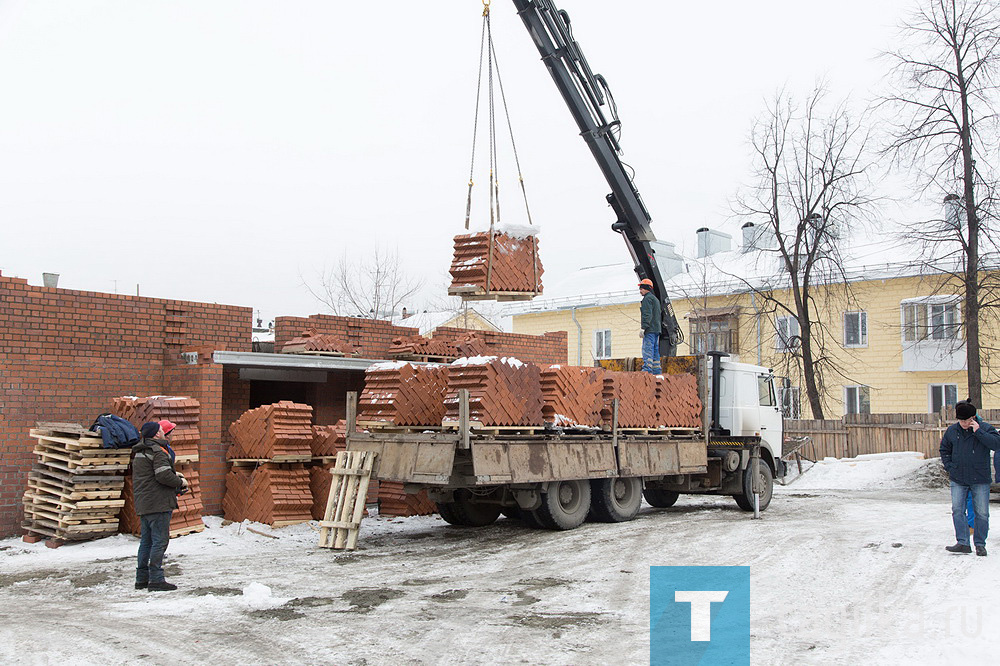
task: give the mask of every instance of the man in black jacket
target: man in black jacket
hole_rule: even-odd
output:
[[[187,487],[187,482],[182,475],[175,472],[172,460],[165,449],[165,435],[160,423],[151,421],[144,424],[140,430],[143,439],[132,448],[134,455],[132,466],[133,490],[135,510],[141,521],[141,530],[135,588],[153,591],[166,591],[178,589],[174,585],[165,581],[162,562],[169,539],[169,529],[172,512],[178,507],[176,496]]]
[[[958,421],[945,431],[940,446],[941,462],[950,475],[953,519],[957,544],[945,548],[951,553],[971,553],[966,515],[967,496],[971,493],[974,506],[974,542],[978,556],[987,556],[985,544],[989,526],[989,498],[991,477],[990,462],[990,450],[1000,450],[1000,435],[995,428],[978,417],[975,406],[967,400],[956,404],[956,417]]]

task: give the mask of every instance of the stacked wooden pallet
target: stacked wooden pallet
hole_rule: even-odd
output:
[[[543,415],[546,422],[560,427],[596,427],[601,425],[601,412],[603,405],[604,369],[599,368],[553,365],[541,371],[541,389],[544,402],[543,407]]]
[[[448,388],[449,367],[433,365],[413,365],[407,362],[395,362],[374,364],[367,369],[365,377],[365,387],[358,404],[358,422],[363,426],[381,425],[386,426],[439,426],[444,416],[444,401]]]
[[[41,424],[29,432],[37,441],[34,451],[37,460],[29,473],[28,486],[23,496],[24,516],[22,527],[35,538],[50,538],[56,541],[71,541],[91,539],[115,533],[118,529],[118,517],[124,502],[121,495],[130,453],[128,449],[102,449],[102,439],[77,424]]]
[[[697,428],[701,426],[702,404],[698,394],[697,378],[693,375],[687,374],[676,375],[667,374],[657,377],[656,395],[658,416],[656,421],[661,425],[668,428]]]
[[[378,501],[379,505],[379,515],[399,517],[435,514],[438,510],[436,504],[429,499],[425,490],[415,494],[408,494],[404,492],[402,483],[381,481],[379,485]]]
[[[460,358],[449,366],[448,377],[448,392],[444,402],[446,410],[445,422],[449,424],[459,422],[459,389],[469,389],[470,420],[480,426],[543,426],[543,401],[538,366],[511,358],[483,357]]]
[[[498,232],[482,232],[456,236],[454,240],[454,253],[450,273],[453,280],[448,293],[468,299],[477,296],[486,296],[491,293],[536,295],[542,292],[541,276],[543,271],[539,258],[537,236],[532,235],[521,238]]]
[[[311,448],[314,435],[312,429],[312,408],[308,405],[283,401],[249,410],[229,426],[229,432],[234,442],[226,453],[230,460],[268,460],[274,462],[306,462],[312,457]]]
[[[297,337],[293,338],[283,345],[280,353],[293,353],[306,354],[311,353],[348,356],[356,353],[356,349],[351,343],[331,334],[320,334],[308,329]]]
[[[606,371],[604,377],[602,419],[605,425],[611,425],[613,417],[613,401],[618,398],[618,426],[626,428],[658,428],[657,378],[653,375],[645,372],[626,372]]]
[[[170,529],[171,537],[202,531],[204,527],[202,516],[204,509],[198,484],[201,436],[200,431],[200,404],[198,400],[183,396],[124,396],[112,400],[112,413],[128,420],[138,428],[148,421],[170,420],[176,426],[166,438],[175,455],[175,470],[189,480],[189,493],[178,497],[179,508],[172,514]],[[124,491],[125,505],[121,513],[120,532],[139,535],[141,524],[135,511],[131,480],[129,478]]]
[[[233,467],[226,476],[226,492],[223,502],[223,506],[226,519],[238,522],[245,520],[264,523],[276,527],[299,523],[311,519],[313,498],[310,488],[310,473],[304,464],[265,463],[257,467]]]

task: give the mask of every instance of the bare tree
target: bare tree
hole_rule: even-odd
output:
[[[413,299],[422,286],[422,281],[407,274],[400,265],[397,251],[376,247],[372,255],[362,259],[353,259],[345,253],[336,264],[323,270],[318,277],[316,286],[305,283],[307,290],[334,314],[379,319],[388,319]]]
[[[985,301],[997,300],[984,294],[981,244],[988,239],[988,223],[994,219],[996,178],[990,166],[997,153],[996,140],[997,118],[992,104],[1000,61],[1000,17],[996,0],[921,0],[921,7],[901,26],[906,45],[886,55],[891,59],[894,92],[882,101],[892,109],[896,117],[887,151],[903,163],[916,167],[923,189],[946,195],[961,208],[961,214],[944,214],[943,219],[926,222],[911,234],[926,244],[939,270],[954,277],[954,284],[963,291],[963,301],[969,397],[977,404],[982,404],[981,309]]]
[[[780,91],[752,129],[751,139],[755,158],[755,183],[737,198],[735,212],[762,227],[770,242],[762,243],[762,251],[775,257],[771,280],[744,280],[747,288],[762,299],[760,311],[774,318],[778,337],[776,347],[797,365],[804,383],[813,418],[822,419],[826,375],[843,373],[832,350],[839,337],[820,316],[821,312],[840,309],[823,301],[836,298],[836,285],[842,285],[842,298],[851,297],[840,248],[852,230],[869,218],[874,206],[867,154],[868,134],[863,122],[854,119],[843,102],[824,115],[821,109],[827,93],[820,85],[801,104]]]

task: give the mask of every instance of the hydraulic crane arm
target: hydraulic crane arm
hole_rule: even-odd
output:
[[[564,10],[559,10],[551,0],[512,0],[539,51],[544,62],[612,191],[606,198],[618,218],[611,229],[622,234],[634,262],[636,273],[640,279],[648,278],[654,283],[654,294],[660,299],[662,315],[661,355],[674,356],[682,335],[656,261],[653,244],[657,241],[650,226],[650,217],[631,178],[619,157],[620,149],[614,132],[620,123],[615,116],[614,103],[603,77],[593,74],[572,34],[569,16]],[[603,109],[609,100],[613,119],[609,123]]]

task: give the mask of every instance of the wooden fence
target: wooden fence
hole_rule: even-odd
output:
[[[926,458],[938,457],[940,441],[945,430],[956,420],[949,409],[947,413],[851,414],[839,419],[813,420],[785,420],[785,432],[788,437],[809,437],[810,441],[800,450],[802,455],[813,460],[819,460],[825,457],[850,458],[865,454],[910,451],[923,453]],[[986,422],[1000,423],[1000,410],[980,410],[979,414]]]

